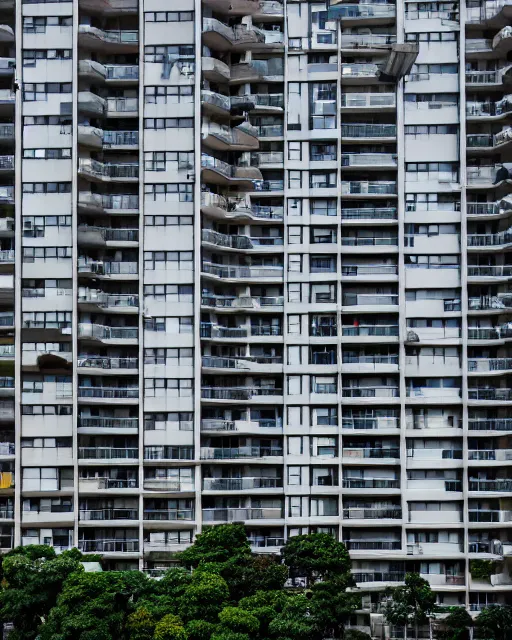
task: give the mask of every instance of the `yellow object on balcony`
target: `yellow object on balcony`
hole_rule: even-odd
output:
[[[6,489],[11,488],[14,484],[14,476],[12,472],[0,472],[0,489]]]

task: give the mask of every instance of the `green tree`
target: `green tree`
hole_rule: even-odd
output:
[[[37,636],[39,628],[46,620],[55,605],[64,583],[71,574],[83,572],[83,568],[80,563],[81,554],[76,549],[72,552],[64,552],[57,556],[53,548],[40,545],[31,545],[13,550],[2,560],[3,588],[0,594],[0,622],[12,622],[16,630],[11,635],[11,640],[30,640]]]
[[[186,631],[180,618],[172,614],[166,614],[156,625],[154,635],[154,640],[188,640],[188,634]]]
[[[241,524],[231,524],[221,525],[210,527],[205,527],[204,531],[197,536],[193,544],[177,556],[183,564],[187,566],[196,567],[200,564],[205,563],[225,563],[230,561],[234,558],[246,557],[251,558],[251,550],[244,526]]]
[[[454,607],[450,612],[446,618],[442,620],[442,627],[437,636],[438,640],[469,640],[470,636],[470,629],[473,625],[473,620],[471,616],[464,607]]]
[[[322,637],[344,638],[346,624],[353,613],[361,605],[361,599],[359,594],[348,591],[348,587],[353,585],[351,574],[347,572],[314,584],[311,589],[310,612],[315,621],[315,625]]]
[[[391,624],[404,627],[404,638],[407,640],[407,626],[414,626],[416,631],[416,636],[418,636],[418,627],[426,623],[430,624],[436,608],[436,596],[432,591],[428,582],[418,574],[414,573],[410,573],[405,575],[405,585],[388,590],[389,599],[386,604],[385,611],[386,620]]]
[[[143,572],[127,571],[126,572],[72,573],[65,582],[56,604],[51,611],[47,621],[40,629],[40,640],[120,640],[128,638],[126,626],[129,613],[135,608],[138,601],[148,595],[153,590],[153,582]]]
[[[357,629],[350,629],[345,632],[344,640],[372,640],[370,635]]]
[[[306,577],[310,585],[319,579],[325,579],[332,576],[346,575],[350,570],[350,559],[349,554],[344,544],[336,540],[333,536],[323,533],[315,533],[313,534],[301,535],[290,538],[282,549],[281,554],[285,565],[289,567],[291,575],[295,577]]]
[[[476,627],[478,631],[479,640],[509,640],[512,635],[512,606],[504,605],[506,606],[494,606],[483,609],[476,620]]]

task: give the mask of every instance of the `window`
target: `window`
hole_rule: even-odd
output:
[[[144,191],[146,197],[155,201],[168,201],[193,202],[193,185],[186,183],[168,183],[166,184],[145,184]]]
[[[184,59],[190,63],[194,60],[194,45],[159,45],[155,46],[144,46],[144,61],[147,63],[162,63],[174,59]]]
[[[193,217],[191,216],[160,215],[155,216],[145,216],[144,221],[145,226],[186,226],[193,225]]]
[[[157,317],[145,318],[144,323],[144,329],[148,331],[165,332],[172,334],[188,334],[193,332],[193,317],[189,317],[185,316],[181,317],[163,317],[159,316]]]
[[[46,226],[51,227],[71,227],[72,216],[23,216],[22,220],[23,222],[23,237],[29,238],[44,237],[45,235],[45,230]]]
[[[442,182],[458,182],[458,171],[459,167],[458,163],[450,162],[432,162],[428,163],[406,163],[406,181],[417,182],[421,182],[430,180]]]
[[[23,101],[46,101],[49,94],[70,94],[72,91],[72,83],[23,83]]]
[[[337,216],[337,204],[336,199],[310,199],[310,215],[333,216]]]
[[[144,364],[181,366],[193,366],[193,348],[144,348]]]
[[[166,430],[167,425],[176,430],[193,431],[193,413],[185,412],[171,412],[167,413],[146,413],[144,416],[144,430]]]
[[[459,268],[460,262],[460,257],[457,255],[411,255],[407,254],[405,257],[405,267],[408,268],[442,269],[448,269]]]
[[[428,79],[429,75],[435,75],[458,74],[458,63],[445,63],[443,64],[413,64],[410,75],[410,80],[415,81]]]
[[[194,99],[194,87],[192,86],[170,85],[172,86],[146,86],[144,90],[145,99],[145,103],[149,104],[186,103],[192,103]]]
[[[145,378],[144,383],[144,397],[161,397],[165,396],[176,397],[192,397],[193,391],[193,379],[187,379],[153,378]]]
[[[23,247],[23,263],[29,263],[37,261],[41,261],[66,259],[70,259],[72,256],[72,247]]]
[[[23,193],[47,194],[54,193],[71,193],[71,182],[43,182],[39,183],[23,183],[22,188]]]
[[[23,149],[23,158],[28,159],[71,159],[71,148],[45,148],[41,149]]]
[[[405,134],[410,136],[423,135],[446,134],[458,134],[458,125],[409,125],[405,127]]]
[[[42,116],[24,116],[23,121],[24,126],[45,125],[58,125],[62,127],[64,125],[69,125],[69,131],[63,131],[66,133],[71,133],[71,120],[69,116],[51,115],[44,115]]]
[[[293,142],[289,141],[288,144],[288,159],[291,160],[302,161],[302,142]]]
[[[23,33],[45,33],[47,27],[54,26],[62,27],[67,26],[72,27],[72,16],[40,16],[42,17],[23,16]]]
[[[194,18],[194,11],[170,11],[166,12],[145,12],[145,22],[181,22],[192,21]]]
[[[144,118],[144,129],[156,129],[179,128],[179,129],[186,128],[192,128],[194,125],[194,118]]]
[[[310,255],[310,273],[331,273],[336,272],[336,256],[322,255]]]
[[[310,161],[332,161],[336,160],[337,156],[337,148],[336,144],[328,143],[310,143]]]
[[[164,270],[168,269],[189,270],[193,269],[193,251],[144,251],[144,268],[147,270]]]
[[[297,226],[288,226],[288,244],[302,244],[302,237],[303,227]]]
[[[23,49],[23,66],[34,66],[37,60],[62,60],[71,59],[71,49],[43,49],[33,50]]]
[[[175,285],[157,284],[155,285],[144,285],[144,294],[145,298],[151,298],[157,300],[171,302],[193,302],[193,285]]]
[[[21,411],[22,415],[50,415],[54,416],[71,415],[73,414],[73,409],[72,405],[21,405]]]
[[[165,171],[168,169],[181,170],[194,169],[194,152],[144,152],[144,167],[146,171]],[[168,165],[176,165],[176,167],[170,166],[169,168]]]
[[[22,351],[26,352],[35,351],[52,351],[56,353],[71,353],[72,349],[72,346],[70,342],[22,342]]]
[[[65,328],[70,328],[72,325],[72,312],[66,312],[62,311],[60,312],[23,312],[22,317],[23,327],[28,328],[60,329]]]
[[[338,412],[337,407],[318,407],[312,409],[314,418],[313,423],[319,426],[338,426]]]
[[[406,35],[406,42],[431,42],[452,41],[456,41],[456,33],[453,31],[449,31],[445,32],[436,32],[408,33]]]
[[[408,193],[406,196],[406,208],[407,212],[425,210],[448,211],[460,211],[460,201],[458,197],[450,194],[436,193],[430,193],[426,194],[418,193]]]
[[[56,437],[45,438],[39,437],[41,438],[21,438],[21,448],[72,448],[72,437]]]
[[[302,185],[302,172],[300,171],[289,171],[288,174],[289,188],[294,189],[300,189]]]
[[[337,174],[336,171],[327,171],[323,172],[310,172],[310,189],[331,188],[336,187],[336,178]]]
[[[290,254],[288,257],[288,272],[290,273],[294,272],[299,273],[302,271],[302,254]]]
[[[72,280],[68,279],[22,279],[22,296],[27,297],[45,297],[46,293],[48,289],[48,295],[70,295],[72,287]]]

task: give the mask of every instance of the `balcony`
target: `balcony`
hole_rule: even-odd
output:
[[[506,372],[512,369],[512,358],[477,358],[468,360],[468,373],[483,373]]]
[[[399,337],[399,329],[398,325],[362,325],[360,324],[356,326],[351,325],[347,326],[342,326],[342,336],[349,337]]]
[[[365,207],[363,208],[342,208],[341,213],[341,218],[346,221],[351,220],[374,220],[397,221],[397,209],[390,207]]]
[[[470,449],[468,452],[468,460],[473,461],[492,461],[501,462],[508,461],[512,460],[512,449]]]
[[[491,281],[496,278],[501,279],[507,279],[512,277],[512,266],[504,265],[480,266],[476,266],[468,265],[468,278],[477,278]],[[499,339],[496,331],[496,335],[495,339]],[[488,330],[492,332],[492,329]]]
[[[505,68],[492,71],[466,71],[466,86],[470,89],[476,90],[480,89],[484,89],[484,90],[497,88],[502,86],[510,81],[509,72],[510,67],[505,67]]]
[[[80,509],[79,514],[79,519],[82,521],[94,521],[117,520],[138,520],[138,509],[122,508],[116,508],[114,507],[110,508],[104,507],[106,508],[88,509]]]
[[[110,294],[97,290],[88,290],[78,295],[78,303],[84,305],[90,305],[96,308],[105,309],[114,309],[117,311],[124,309],[135,311],[139,306],[139,299],[138,295],[124,294]]]
[[[377,82],[379,69],[378,65],[370,63],[341,63],[341,76],[343,85],[350,84],[363,84],[366,86],[373,81]]]
[[[144,490],[159,492],[182,493],[190,493],[194,491],[194,482],[181,482],[181,481],[168,478],[161,478],[145,477],[143,484]]]
[[[271,236],[251,237],[243,235],[229,235],[217,232],[211,229],[202,229],[202,241],[217,246],[231,249],[264,251],[268,249],[271,250],[277,247],[282,247],[284,242],[282,237]]]
[[[278,507],[246,508],[219,508],[203,509],[202,514],[204,522],[233,522],[251,520],[274,520],[283,518],[282,508]]]
[[[130,341],[131,344],[138,340],[138,327],[112,327],[98,324],[80,323],[78,327],[78,337],[82,339],[89,338],[102,341]]]
[[[512,401],[512,389],[498,387],[486,388],[470,387],[468,390],[468,400],[487,401]]]
[[[281,478],[269,477],[245,477],[243,478],[203,478],[203,491],[234,491],[239,492],[248,490],[265,489],[283,489],[283,481]]]
[[[357,197],[365,197],[372,196],[374,197],[397,196],[397,183],[394,181],[341,181],[341,194],[346,196]]]
[[[208,155],[202,152],[201,159],[201,165],[202,169],[201,174],[204,183],[225,186],[232,186],[242,190],[252,190],[254,187],[254,181],[261,180],[261,174],[258,169],[237,167],[229,164],[221,160]]]
[[[510,493],[512,490],[512,479],[505,478],[487,479],[469,478],[469,483],[468,490],[472,492],[485,492]]]
[[[136,539],[130,539],[124,540],[116,538],[111,540],[107,539],[87,540],[78,540],[78,549],[84,553],[139,553],[139,541]]]
[[[222,265],[207,262],[203,262],[201,268],[202,274],[222,279],[239,280],[250,280],[255,279],[262,280],[277,280],[281,281],[283,277],[283,266],[277,266],[262,267],[240,266]]]
[[[124,83],[122,84],[131,83],[138,83],[139,77],[139,65],[108,64],[104,65],[106,70],[106,80],[111,84]]]
[[[378,52],[382,52],[382,49],[392,44],[396,43],[396,35],[392,34],[374,34],[342,33],[340,39],[340,46],[341,50],[357,50],[361,48],[366,52],[366,51],[374,49]]]
[[[478,509],[469,509],[468,516],[469,514],[469,522],[488,523],[493,523],[512,522],[512,511],[506,511],[491,509],[482,510]]]
[[[143,517],[145,521],[190,521],[194,520],[194,513],[193,509],[151,509],[145,508],[144,510]]]
[[[244,62],[231,65],[231,84],[239,84],[263,82],[270,81],[282,82],[284,75],[284,63],[282,58],[273,58],[266,60],[258,60],[253,58],[250,62]]]
[[[398,294],[376,294],[354,293],[344,293],[342,301],[343,306],[398,306]]]
[[[398,387],[380,386],[365,387],[361,386],[362,387],[343,387],[341,396],[346,397],[362,399],[375,398],[399,398],[399,391]]]
[[[78,396],[83,399],[134,399],[138,400],[139,394],[138,388],[129,387],[125,388],[121,387],[104,387],[80,386],[78,392]]]
[[[274,370],[276,369],[271,365],[279,365],[278,368],[282,369],[283,357],[270,357],[260,356],[235,358],[212,356],[203,356],[201,364],[203,369],[232,369],[250,371],[269,371],[269,366]]]
[[[100,277],[121,276],[120,279],[126,279],[122,276],[132,276],[127,279],[137,279],[135,276],[138,274],[138,263],[125,261],[110,261],[96,260],[86,257],[79,257],[78,262],[78,273],[84,276],[89,275],[95,278]]]
[[[77,364],[77,368],[92,369],[96,369],[100,370],[99,373],[104,372],[107,370],[119,371],[124,370],[130,373],[136,373],[138,369],[138,358],[107,357],[101,356],[94,356],[84,355],[78,357]]]
[[[219,419],[201,419],[201,431],[208,433],[213,432],[259,432],[260,429],[272,429],[281,432],[282,428],[282,422],[280,418],[272,419],[231,420]]]
[[[201,447],[200,456],[202,460],[216,460],[239,459],[255,458],[274,457],[279,457],[283,456],[283,449],[279,447],[266,446],[246,446],[242,447],[231,447],[227,448],[221,447]]]
[[[202,57],[202,73],[203,77],[211,82],[220,83],[225,83],[229,81],[231,76],[231,69],[228,65],[213,57]]]
[[[354,141],[360,142],[364,140],[373,140],[375,139],[393,142],[396,138],[396,125],[392,124],[370,124],[357,123],[353,124],[342,124],[341,129],[341,135],[343,139],[354,139]]]
[[[368,507],[370,508],[362,507],[343,508],[343,519],[367,519],[372,520],[395,519],[402,519],[402,510],[398,507],[378,508]]]
[[[138,460],[138,448],[108,447],[78,447],[78,456],[79,460],[106,460],[113,461]]]
[[[377,169],[382,168],[397,168],[397,157],[395,154],[387,153],[345,153],[341,155],[341,167],[346,168],[373,168]]]
[[[472,431],[512,431],[512,418],[470,418],[468,420],[468,429]]]
[[[130,163],[116,164],[104,163],[91,159],[85,159],[83,158],[79,160],[78,172],[83,176],[98,181],[102,182],[106,181],[111,182],[138,182],[139,174],[139,167],[138,163]]]
[[[234,400],[247,401],[251,400],[256,401],[267,398],[271,401],[277,402],[279,398],[283,395],[283,390],[271,387],[251,387],[243,386],[241,387],[202,387],[201,392],[201,398],[211,400]]]
[[[343,19],[348,24],[352,26],[358,24],[365,25],[376,24],[387,24],[393,21],[396,14],[396,8],[394,4],[347,4],[339,0],[335,0],[331,2],[329,9],[329,16],[335,19],[338,18]]]
[[[139,33],[135,30],[105,30],[89,25],[84,24],[79,26],[78,31],[78,37],[80,45],[87,49],[95,51],[99,49],[113,54],[128,53],[138,53]]]
[[[280,296],[275,297],[251,296],[241,296],[237,297],[203,294],[200,305],[217,309],[267,309],[272,310],[284,306],[284,297]],[[210,325],[204,324],[205,327]],[[210,337],[206,335],[204,337]]]
[[[130,149],[138,147],[139,143],[139,131],[103,130],[102,142],[103,148],[109,148]]]
[[[466,103],[466,115],[468,120],[483,121],[487,120],[492,121],[492,120],[505,118],[507,114],[512,110],[512,104],[509,100],[504,98],[504,99],[494,102],[490,100],[480,101],[471,101]]]
[[[345,540],[344,543],[349,551],[376,551],[374,550],[382,551],[386,550],[387,551],[401,550],[401,541],[397,540],[391,541],[365,540],[359,540]]]
[[[240,96],[231,96],[231,108],[232,112],[240,109],[242,112],[247,110],[248,104],[251,108],[248,110],[253,111],[257,114],[262,113],[283,113],[284,107],[284,94],[278,93],[274,94],[263,93],[259,94],[247,94]]]
[[[157,445],[144,447],[144,460],[194,460],[194,447],[190,446]]]
[[[356,583],[370,583],[374,582],[381,583],[385,582],[388,583],[403,582],[405,579],[405,573],[401,572],[356,572],[352,571],[352,577]]]
[[[106,99],[105,105],[108,118],[109,117],[138,117],[138,98],[112,98],[110,97]]]
[[[343,458],[352,459],[391,459],[400,458],[400,451],[398,447],[382,447],[378,448],[362,447],[347,447],[342,448],[342,454]]]
[[[400,480],[397,478],[356,478],[344,477],[342,483],[342,487],[346,489],[400,489]]]
[[[136,430],[138,429],[138,418],[123,418],[100,416],[79,416],[78,429],[103,429]]]

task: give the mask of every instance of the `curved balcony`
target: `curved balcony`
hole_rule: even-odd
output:
[[[232,220],[266,222],[283,221],[284,217],[284,206],[277,206],[252,205],[249,199],[244,197],[234,198],[228,198],[211,192],[203,191],[201,195],[201,209],[203,213],[215,218],[223,220]]]
[[[267,44],[266,36],[263,30],[244,24],[238,24],[233,27],[230,27],[222,22],[214,18],[203,18],[202,40],[204,45],[214,51],[247,50]]]
[[[467,167],[467,188],[474,190],[492,190],[503,184],[511,184],[511,178],[507,169],[497,167],[490,165],[481,165],[483,166]]]
[[[227,125],[221,125],[214,123],[209,123],[202,131],[202,140],[205,145],[212,149],[223,151],[252,151],[259,148],[258,133],[257,129],[246,123],[245,127],[240,126],[232,128]],[[262,179],[260,173],[257,179]]]
[[[284,63],[282,58],[274,58],[267,60],[256,60],[254,59],[249,62],[243,62],[231,65],[231,79],[230,84],[238,84],[264,82],[282,82],[284,75]]]
[[[205,90],[201,90],[201,105],[204,111],[211,114],[229,117],[231,108],[231,97],[213,91]]]
[[[78,91],[78,108],[80,112],[95,116],[103,116],[107,109],[107,101],[94,93],[90,91]]]
[[[112,327],[98,324],[86,323],[79,323],[78,328],[78,335],[79,339],[89,339],[107,343],[108,344],[136,344],[138,339],[138,327]]]
[[[221,265],[207,262],[203,262],[201,269],[202,275],[224,280],[243,281],[250,281],[256,279],[266,281],[276,281],[281,282],[283,278],[283,266],[258,267],[227,265]]]
[[[201,460],[232,460],[254,458],[260,459],[267,457],[283,457],[283,449],[279,447],[245,446],[241,447],[201,447],[200,456]]]
[[[233,16],[245,16],[252,15],[258,12],[260,3],[260,0],[203,0],[203,5],[210,7],[213,12]]]
[[[466,138],[466,145],[467,149],[472,155],[489,154],[502,150],[512,143],[512,128],[509,127],[496,134],[468,134]]]
[[[501,58],[507,58],[507,54],[512,50],[512,28],[508,25],[500,30],[494,37],[492,41],[492,47],[496,55]]]
[[[278,93],[275,94],[263,93],[261,94],[250,94],[238,96],[231,96],[231,111],[233,115],[240,114],[247,111],[252,111],[257,114],[260,113],[279,114],[283,113],[284,107],[284,94]]]
[[[482,101],[468,101],[466,104],[466,117],[468,121],[481,122],[498,120],[506,118],[508,114],[512,109],[512,102],[505,98],[495,102],[489,99]]]
[[[81,59],[78,63],[78,75],[80,79],[88,80],[91,82],[103,84],[107,76],[107,71],[105,66],[99,62],[88,59]]]
[[[213,356],[207,356],[203,355],[201,363],[203,370],[213,370],[214,374],[220,369],[231,371],[235,370],[238,371],[266,373],[273,373],[282,372],[283,362],[283,358],[279,357],[251,356],[236,358]]]
[[[342,33],[340,39],[340,49],[350,51],[363,49],[365,53],[371,52],[374,53],[383,53],[383,47],[385,53],[385,47],[396,43],[396,35],[392,34],[374,34]]]
[[[81,176],[94,181],[103,182],[127,182],[138,183],[139,175],[139,167],[138,163],[133,163],[113,164],[100,162],[89,158],[81,158],[79,161],[78,171]]]
[[[231,77],[231,69],[228,65],[213,57],[202,57],[201,66],[202,75],[208,81],[216,83],[225,83],[229,81]]]
[[[247,177],[244,175],[245,169],[236,167],[202,152],[201,159],[201,168],[202,166],[201,176],[203,183],[212,184],[223,186],[230,186],[245,190],[253,190],[253,180],[260,180],[261,173],[256,169],[251,169],[255,177]]]
[[[265,236],[257,237],[251,237],[243,235],[229,235],[217,232],[211,229],[202,229],[201,236],[203,244],[212,245],[217,248],[221,248],[246,251],[267,253],[276,250],[282,253],[283,241],[283,237],[269,237]]]
[[[87,125],[78,125],[78,143],[87,147],[97,149],[101,149],[103,145],[103,141],[104,133],[102,129],[95,127]]]
[[[105,30],[89,25],[79,25],[78,32],[78,37],[79,45],[89,50],[99,50],[114,54],[127,53],[138,53],[139,43],[139,32],[135,30]]]

